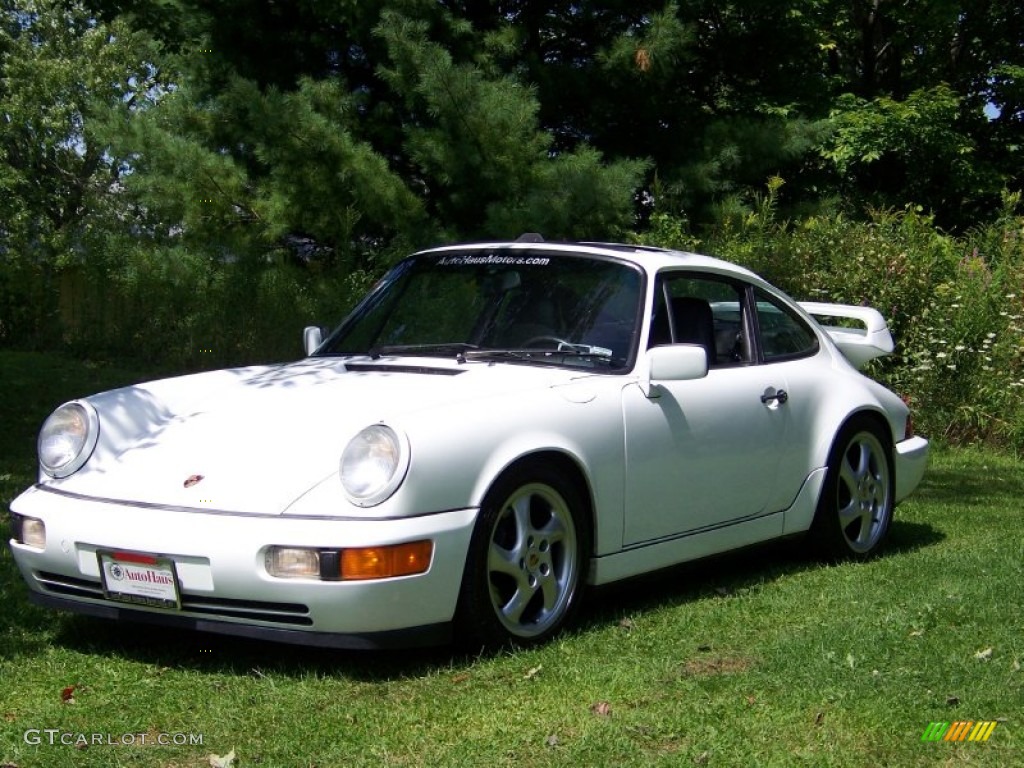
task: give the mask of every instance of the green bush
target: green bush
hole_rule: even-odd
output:
[[[180,371],[294,359],[302,355],[301,332],[304,325],[337,323],[367,288],[373,276],[363,271],[346,274],[316,273],[303,266],[285,262],[248,263],[219,261],[180,248],[132,252],[120,266],[107,270],[81,270],[74,282],[79,304],[85,307],[64,318],[63,339],[75,354],[83,357],[138,360],[157,370]]]

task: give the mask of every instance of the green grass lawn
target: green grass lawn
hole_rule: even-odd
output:
[[[209,756],[235,752],[234,766],[867,766],[1024,765],[1024,539],[1020,501],[1024,494],[1024,463],[986,450],[937,450],[923,487],[898,510],[887,554],[869,563],[826,567],[800,557],[799,546],[773,546],[677,569],[594,593],[576,629],[558,641],[533,651],[467,658],[449,649],[385,654],[317,651],[175,631],[119,625],[32,608],[6,545],[0,556],[0,766],[209,766]],[[42,355],[0,351],[0,538],[8,539],[7,503],[35,478],[34,433],[51,408],[68,398],[141,378],[138,374]],[[930,721],[999,721],[988,742],[921,742]],[[60,745],[80,736],[135,744]],[[202,744],[155,744],[158,735]]]

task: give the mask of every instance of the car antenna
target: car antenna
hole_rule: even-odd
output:
[[[520,235],[515,242],[530,243],[541,243],[545,241],[542,235],[538,233],[527,232]]]

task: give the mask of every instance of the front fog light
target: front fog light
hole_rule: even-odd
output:
[[[318,550],[305,548],[283,547],[270,547],[265,554],[265,566],[268,573],[272,576],[280,578],[319,578],[320,572],[320,559]]]
[[[13,538],[21,544],[38,549],[45,549],[46,541],[45,523],[39,519],[20,516],[13,516]]]
[[[406,439],[391,428],[381,423],[362,429],[347,445],[340,460],[340,476],[343,487],[350,501],[358,506],[365,507],[376,505],[389,498],[403,481],[409,462],[409,452]]]

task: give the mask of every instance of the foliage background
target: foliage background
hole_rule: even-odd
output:
[[[297,356],[303,325],[335,322],[393,261],[417,247],[455,240],[502,238],[539,230],[549,239],[627,240],[703,250],[748,265],[800,298],[871,304],[886,314],[900,346],[872,371],[915,402],[919,430],[954,441],[986,441],[1024,449],[1021,156],[1024,145],[1024,7],[1014,0],[834,0],[728,1],[403,0],[269,3],[228,0],[0,0],[0,346],[66,350],[93,360],[136,360],[167,372]]]

